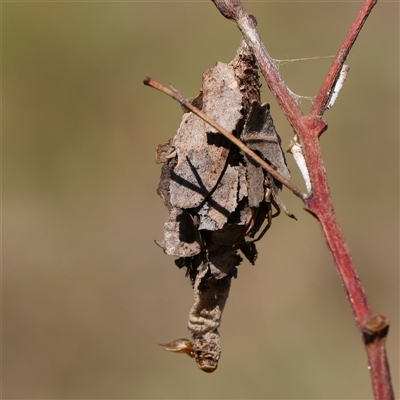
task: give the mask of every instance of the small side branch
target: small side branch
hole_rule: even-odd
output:
[[[310,113],[312,115],[318,116],[323,114],[331,92],[335,84],[338,79],[344,63],[364,24],[369,15],[376,4],[378,0],[366,0],[359,12],[345,39],[339,49],[322,85],[315,102]]]

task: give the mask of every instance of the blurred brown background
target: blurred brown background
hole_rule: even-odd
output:
[[[162,238],[167,212],[156,192],[161,167],[154,162],[154,148],[174,135],[182,118],[179,104],[141,83],[146,74],[167,85],[172,84],[187,98],[199,92],[202,72],[218,61],[230,62],[241,39],[235,25],[222,18],[210,1],[150,2],[9,2],[2,5],[3,39],[3,398],[106,398],[181,399],[214,398],[363,399],[372,397],[365,353],[343,290],[316,221],[302,210],[302,203],[285,189],[282,198],[299,221],[280,216],[259,245],[259,259],[255,267],[244,262],[233,285],[221,326],[223,352],[219,368],[212,376],[201,372],[190,357],[165,353],[156,344],[188,336],[186,323],[193,296],[189,280],[152,241]],[[399,369],[398,161],[399,107],[399,3],[380,1],[367,22],[348,59],[350,74],[335,106],[324,115],[330,129],[322,136],[322,148],[336,210],[374,311],[386,314],[391,320],[388,351],[397,396]],[[334,55],[362,4],[358,2],[298,2],[245,2],[247,10],[257,16],[260,33],[272,57],[282,59]],[[316,95],[331,61],[323,59],[282,65],[279,70],[293,92],[306,96]],[[269,103],[285,149],[294,135],[264,83],[263,100]],[[292,159],[287,157],[296,184],[303,185]],[[305,112],[311,103],[302,101]]]

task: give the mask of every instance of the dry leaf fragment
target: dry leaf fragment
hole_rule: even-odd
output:
[[[180,127],[175,138],[175,147],[177,155],[177,163],[171,178],[171,203],[174,207],[185,208],[194,208],[199,206],[215,187],[225,166],[231,143],[193,113],[185,113]],[[221,63],[217,63],[214,67],[204,72],[203,76],[202,99],[203,110],[211,118],[230,131],[234,130],[241,116],[242,98],[238,83],[235,78],[233,66]]]
[[[287,179],[290,179],[290,173],[287,167],[284,153],[281,147],[281,140],[275,128],[270,112],[270,106],[267,102],[261,105],[258,101],[253,101],[251,104],[251,108],[242,133],[240,137],[246,144],[250,148],[254,151],[258,152],[263,158],[274,166],[279,173]]]
[[[278,192],[281,187],[271,176],[202,120],[190,112],[185,112],[176,136],[164,145],[158,147],[156,159],[164,163],[162,170],[158,191],[169,211],[169,217],[164,226],[164,240],[158,243],[167,254],[177,256],[176,265],[180,268],[186,268],[194,289],[194,303],[189,316],[188,328],[192,335],[192,342],[180,339],[164,346],[168,351],[193,353],[198,367],[206,372],[212,372],[217,368],[221,350],[219,330],[223,310],[227,300],[232,277],[237,277],[237,268],[242,261],[239,249],[253,265],[257,258],[256,241],[269,229],[273,217],[279,214],[281,203]],[[219,63],[203,73],[203,86],[199,95],[192,100],[211,118],[240,138],[252,149],[257,152],[284,176],[289,178],[289,172],[267,104],[260,104],[259,81],[255,59],[244,42],[230,64]],[[246,237],[253,238],[262,229],[259,238],[248,241]],[[267,223],[262,230],[265,219]]]

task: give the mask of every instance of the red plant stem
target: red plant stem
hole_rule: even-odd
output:
[[[354,313],[356,318],[357,324],[361,329],[365,320],[372,312],[356,269],[339,225],[334,211],[329,188],[323,163],[318,138],[320,131],[320,124],[314,124],[315,119],[307,116],[301,119],[307,134],[304,141],[302,141],[303,151],[309,169],[313,190],[312,194],[309,198],[305,200],[305,209],[317,218],[321,226],[328,247],[332,255],[339,274],[342,280]]]
[[[345,288],[347,296],[356,319],[356,324],[363,335],[366,322],[373,314],[349,250],[337,220],[333,207],[322,159],[318,138],[320,129],[312,124],[315,119],[307,116],[301,119],[308,128],[308,134],[302,143],[305,156],[313,185],[313,193],[305,202],[305,209],[315,216],[320,224],[328,247],[333,257],[336,268]],[[376,340],[366,345],[366,349],[375,399],[379,400],[394,399],[394,395],[391,383],[390,372],[385,349],[385,337],[382,339],[376,338]],[[388,320],[385,326],[381,327],[380,332],[388,326]]]
[[[374,394],[376,399],[394,399],[394,393],[392,387],[391,379],[389,371],[390,371],[385,347],[386,337],[381,340],[377,340],[369,345],[366,346],[366,348],[373,387]]]
[[[333,257],[337,270],[345,288],[348,299],[356,319],[357,325],[365,342],[375,400],[394,399],[394,395],[391,383],[390,373],[385,350],[385,339],[388,329],[387,318],[382,325],[372,327],[367,324],[378,317],[373,315],[363,287],[334,212],[330,191],[319,145],[319,136],[327,129],[327,125],[321,118],[330,94],[337,79],[343,64],[362,27],[377,0],[366,0],[338,52],[318,94],[310,115],[304,116],[300,108],[277,70],[263,44],[257,31],[255,22],[246,12],[240,0],[212,0],[222,15],[236,23],[248,45],[252,50],[270,89],[277,100],[280,107],[299,138],[310,176],[312,187],[310,195],[304,199],[305,209],[317,218],[320,224],[328,247]]]
[[[338,52],[331,66],[320,90],[317,96],[310,113],[312,115],[322,115],[325,109],[326,104],[329,98],[330,92],[339,75],[341,68],[358,36],[358,35],[370,13],[377,2],[377,0],[366,0],[349,31]]]

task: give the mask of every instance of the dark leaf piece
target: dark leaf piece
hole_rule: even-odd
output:
[[[257,259],[258,255],[258,254],[255,243],[253,242],[244,242],[240,245],[240,249],[251,264],[254,265]]]
[[[248,147],[257,152],[267,161],[273,165],[279,173],[287,179],[290,179],[290,173],[287,167],[284,153],[281,147],[281,140],[276,131],[270,112],[270,106],[267,102],[261,105],[258,101],[253,101],[251,104],[251,108],[244,127],[243,132],[240,137],[245,142]]]

